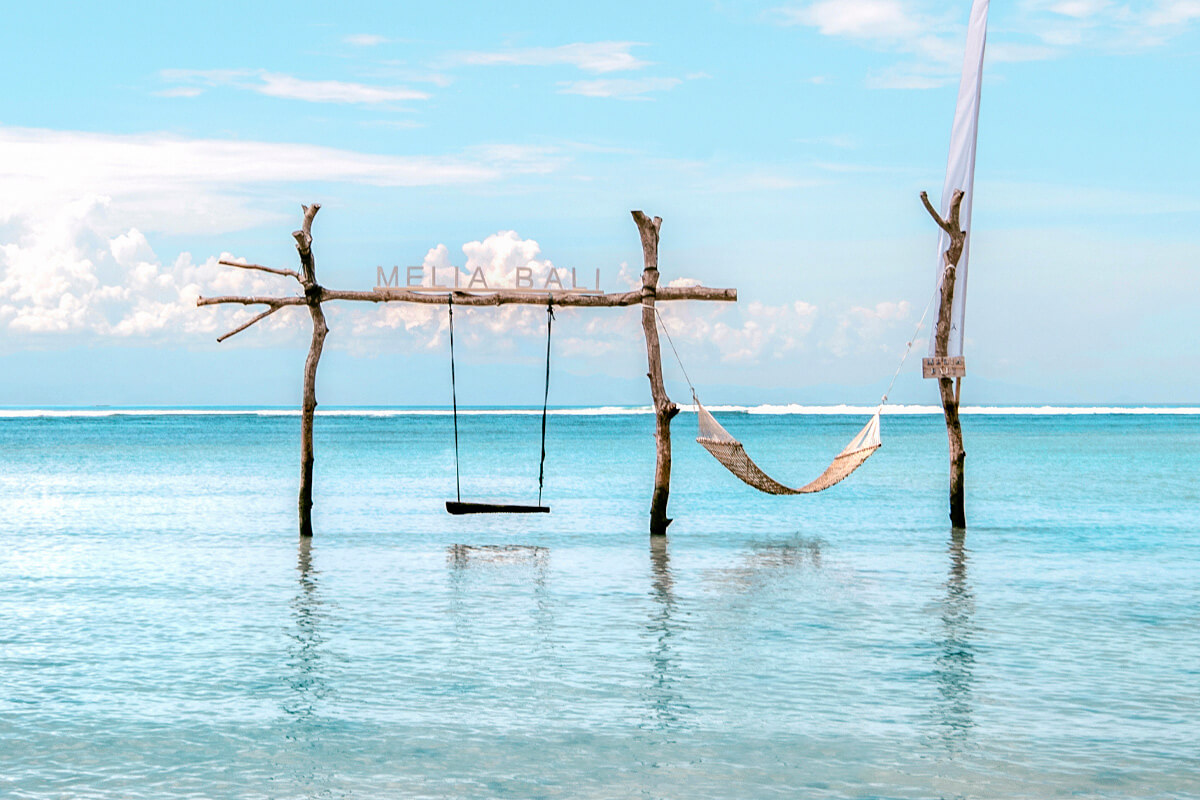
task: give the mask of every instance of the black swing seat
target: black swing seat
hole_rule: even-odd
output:
[[[452,515],[485,514],[514,514],[549,513],[550,508],[541,504],[544,476],[544,466],[546,454],[546,425],[550,376],[551,336],[553,315],[553,301],[551,297],[547,303],[547,314],[546,372],[541,427],[541,456],[539,461],[537,505],[506,504],[453,501],[445,501],[446,511]],[[459,471],[459,447],[457,397],[455,372],[453,306],[455,297],[452,292],[447,299],[448,310],[452,400],[454,427],[454,441],[456,496],[461,497],[461,483]]]
[[[446,501],[446,511],[453,515],[480,514],[506,514],[550,513],[549,506],[535,505],[501,504],[465,502],[457,501]]]

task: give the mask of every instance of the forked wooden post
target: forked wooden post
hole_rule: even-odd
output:
[[[206,298],[197,298],[197,306],[225,304],[264,305],[268,308],[217,339],[221,342],[245,330],[283,307],[304,305],[308,307],[313,325],[311,344],[305,364],[301,421],[301,470],[298,503],[300,536],[305,538],[313,536],[311,517],[314,457],[313,438],[313,422],[317,403],[315,390],[317,369],[328,329],[321,304],[327,298],[325,289],[318,284],[315,273],[315,259],[312,252],[312,222],[321,205],[315,203],[303,207],[302,229],[293,232],[301,264],[301,272],[222,260],[222,265],[292,277],[298,281],[304,292],[303,297],[267,297],[245,296]]]
[[[652,220],[639,211],[632,212],[641,234],[645,263],[641,290],[613,293],[565,290],[536,293],[515,289],[484,289],[480,291],[443,287],[436,290],[378,285],[374,291],[347,291],[326,289],[317,282],[312,247],[311,225],[320,205],[305,206],[303,228],[294,234],[303,272],[222,260],[223,265],[295,278],[303,289],[303,296],[228,296],[197,299],[197,306],[229,304],[267,306],[265,310],[218,338],[218,342],[240,333],[281,308],[292,306],[307,306],[313,322],[312,339],[304,371],[301,437],[301,475],[298,505],[301,538],[314,535],[311,518],[314,462],[313,427],[316,406],[316,374],[325,338],[328,331],[321,303],[332,300],[377,303],[399,302],[445,305],[452,299],[455,306],[492,307],[513,304],[545,306],[549,298],[556,307],[588,308],[642,306],[642,322],[646,340],[651,388],[656,414],[657,455],[650,525],[652,535],[664,535],[671,520],[666,516],[671,462],[669,421],[680,411],[666,396],[661,367],[661,356],[655,317],[655,301],[703,300],[736,302],[736,289],[695,286],[658,288],[657,252],[660,217]]]
[[[315,459],[313,443],[313,424],[317,404],[315,388],[318,364],[328,330],[321,304],[322,288],[317,282],[315,274],[315,261],[311,248],[312,243],[311,224],[321,205],[315,203],[304,208],[303,229],[293,232],[303,271],[301,282],[312,321],[312,337],[304,371],[301,442],[301,475],[298,502],[300,537],[311,537],[313,533],[311,518],[313,473]]]
[[[666,516],[670,487],[671,455],[670,422],[681,410],[667,396],[662,374],[660,345],[657,327],[655,304],[659,277],[658,264],[659,233],[662,221],[659,217],[650,218],[638,209],[631,212],[639,230],[644,256],[644,270],[642,276],[642,325],[646,342],[648,361],[648,373],[656,420],[656,463],[650,513],[650,532],[652,536],[664,535],[672,520]]]
[[[926,192],[921,193],[921,199],[927,211],[950,238],[950,247],[945,251],[939,311],[934,340],[935,356],[945,358],[948,353],[957,265],[965,245],[966,233],[960,226],[960,210],[964,192],[957,189],[952,198],[948,220],[943,220],[930,202]],[[959,414],[961,378],[939,377],[938,383],[949,443],[950,469],[949,502],[952,527],[965,529],[965,454]]]

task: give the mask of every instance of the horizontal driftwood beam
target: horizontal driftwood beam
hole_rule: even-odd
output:
[[[453,292],[455,305],[484,307],[517,304],[544,306],[552,300],[555,307],[617,307],[637,305],[642,302],[643,292],[639,289],[627,292],[590,295],[568,292],[537,295],[516,291],[498,290],[485,294]],[[446,305],[451,292],[438,294],[395,288],[378,289],[371,291],[344,291],[321,288],[320,301],[358,301],[379,303],[394,302],[409,302],[421,304]],[[696,286],[692,287],[659,287],[655,294],[656,301],[670,301],[691,300],[736,302],[737,289]],[[254,296],[198,297],[197,306],[225,304],[266,305],[274,308],[306,305],[306,298],[299,296],[272,297]]]
[[[544,306],[551,300],[556,307],[619,307],[641,304],[643,295],[642,288],[628,292],[588,295],[568,292],[537,295],[521,292],[498,290],[485,294],[471,294],[463,292],[453,292],[455,306],[495,306],[511,304],[520,304]],[[442,305],[447,304],[450,293],[432,294],[404,289],[383,288],[368,292],[323,291],[323,300],[353,300],[377,302],[409,302]],[[692,300],[736,302],[737,289],[697,287],[660,287],[654,297],[659,301]]]

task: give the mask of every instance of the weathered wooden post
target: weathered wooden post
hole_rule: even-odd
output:
[[[304,213],[302,227],[293,233],[303,272],[221,260],[222,265],[293,277],[299,282],[304,292],[304,297],[235,297],[197,298],[197,306],[231,303],[246,305],[266,305],[267,309],[231,331],[219,337],[216,341],[221,342],[246,329],[285,306],[307,305],[312,319],[313,327],[310,349],[305,364],[301,421],[301,474],[298,502],[300,537],[311,537],[313,533],[311,518],[314,457],[313,438],[313,421],[317,404],[315,391],[317,368],[328,329],[321,304],[326,292],[316,281],[311,230],[313,220],[320,207],[317,203],[302,207]]]
[[[656,463],[650,513],[650,535],[663,536],[672,520],[666,516],[670,487],[671,455],[670,422],[681,410],[667,396],[662,375],[660,345],[657,327],[655,304],[659,274],[657,266],[659,235],[662,219],[658,217],[650,218],[638,209],[631,212],[639,230],[644,256],[644,270],[642,274],[642,325],[646,341],[649,379],[656,420]]]
[[[318,364],[328,330],[321,304],[323,289],[317,282],[315,274],[315,260],[312,253],[311,224],[321,205],[315,203],[304,208],[303,229],[293,232],[303,271],[301,282],[312,321],[312,335],[309,352],[305,364],[301,424],[301,475],[298,502],[300,537],[311,537],[313,533],[311,518],[313,472],[315,459],[313,441],[313,424],[317,404],[315,388]]]
[[[924,377],[937,377],[949,443],[950,467],[950,518],[954,528],[966,528],[964,475],[965,457],[959,414],[961,382],[965,369],[962,357],[949,358],[948,354],[957,266],[965,245],[966,233],[960,226],[960,209],[964,194],[962,190],[954,190],[948,220],[943,220],[931,204],[925,191],[921,193],[921,199],[927,211],[950,238],[950,244],[943,256],[943,269],[938,319],[935,330],[934,359],[925,359],[923,372]]]

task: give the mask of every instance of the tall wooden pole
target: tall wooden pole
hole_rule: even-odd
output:
[[[966,233],[960,227],[960,209],[963,197],[962,190],[956,190],[953,196],[948,220],[943,220],[931,204],[925,192],[921,193],[922,203],[937,223],[950,236],[950,245],[944,254],[944,269],[942,277],[939,311],[934,340],[935,356],[945,358],[948,353],[957,265],[965,245]],[[950,519],[954,528],[966,528],[965,505],[965,454],[959,415],[961,377],[938,377],[939,390],[949,442],[950,469],[949,491]]]
[[[313,327],[310,348],[305,364],[303,391],[301,443],[301,475],[298,502],[300,537],[305,538],[313,536],[311,516],[313,504],[312,493],[314,461],[313,426],[316,406],[316,378],[318,364],[328,330],[321,304],[322,288],[317,282],[315,274],[315,260],[312,253],[311,224],[321,205],[315,203],[304,208],[304,220],[302,229],[293,233],[300,257],[302,269],[301,283],[304,289],[305,301],[311,315]]]
[[[656,420],[656,463],[650,513],[650,535],[663,536],[672,520],[666,516],[670,488],[671,456],[670,421],[680,410],[667,396],[662,376],[660,343],[658,335],[655,305],[659,275],[657,266],[659,235],[662,220],[658,217],[650,218],[638,209],[631,212],[638,227],[642,243],[645,267],[642,276],[642,324],[647,347],[648,373]]]

